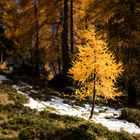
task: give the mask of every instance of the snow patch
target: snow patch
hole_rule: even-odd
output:
[[[37,101],[31,98],[29,98],[29,103],[23,105],[30,107],[32,109],[36,109],[40,111],[46,108],[46,106],[41,103],[38,102],[40,101]]]
[[[3,81],[10,80],[6,78],[7,77],[0,74],[0,83],[2,83]]]
[[[35,100],[27,95],[27,94],[20,91],[20,87],[13,85],[12,87],[19,93],[29,98],[29,102],[23,105],[30,107],[32,109],[36,109],[39,111],[46,109],[47,107],[51,107],[55,109],[56,110],[52,110],[52,112],[62,115],[67,115],[80,117],[85,119],[88,120],[90,113],[91,107],[87,104],[84,105],[84,107],[74,105],[72,106],[66,103],[64,103],[64,99],[58,97],[52,96],[51,100],[49,101],[39,101]],[[124,130],[129,133],[131,133],[140,134],[140,128],[133,123],[130,123],[125,120],[121,120],[117,119],[121,114],[121,110],[123,109],[118,109],[118,110],[107,107],[103,107],[95,106],[95,112],[97,112],[97,115],[94,115],[91,120],[92,121],[96,123],[100,123],[104,126],[106,126],[109,130],[118,131]],[[33,92],[33,88],[32,91],[30,92]],[[27,86],[29,86],[28,84]],[[22,86],[21,88],[23,88]],[[24,85],[25,87],[25,84]]]

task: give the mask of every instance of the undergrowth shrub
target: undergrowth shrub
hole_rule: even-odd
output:
[[[119,118],[123,119],[128,120],[126,121],[132,122],[136,124],[140,127],[140,110],[136,109],[132,109],[131,107],[131,109],[130,108],[122,110],[121,115],[121,117]]]
[[[109,131],[106,127],[104,127],[100,124],[91,123],[86,121],[81,121],[83,122],[78,122],[68,127],[67,126],[63,127],[55,126],[55,124],[50,123],[46,123],[45,127],[40,127],[36,125],[33,128],[32,126],[24,128],[19,134],[19,140],[27,140],[25,139],[32,140],[101,140],[102,137],[102,140],[134,140],[134,137],[125,132],[120,133],[118,132],[113,132]]]

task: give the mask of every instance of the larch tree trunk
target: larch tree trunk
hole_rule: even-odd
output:
[[[92,107],[91,112],[89,118],[90,119],[92,119],[92,117],[94,113],[95,104],[96,90],[96,70],[94,70],[94,80],[93,78],[94,85],[92,99]]]
[[[93,76],[93,83],[94,81],[93,85],[94,85],[93,89],[92,102],[92,106],[89,118],[89,120],[91,120],[94,113],[95,104],[96,92],[96,51],[94,47],[94,55],[95,65],[94,63],[95,66]]]

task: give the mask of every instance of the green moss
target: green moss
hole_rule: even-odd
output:
[[[121,115],[121,117],[119,118],[123,119],[128,120],[126,121],[132,122],[139,126],[140,128],[140,110],[139,109],[135,109],[130,108],[122,110]]]
[[[86,121],[82,118],[74,117],[66,115],[60,115],[53,113],[50,112],[52,108],[47,108],[49,109],[44,111],[38,112],[37,110],[33,110],[29,108],[24,106],[23,103],[27,102],[27,100],[24,96],[17,94],[15,90],[11,88],[10,84],[8,83],[6,84],[2,84],[0,85],[0,89],[3,93],[8,94],[9,100],[11,100],[14,102],[7,102],[7,104],[0,104],[0,113],[1,115],[5,114],[6,118],[0,121],[0,139],[4,140],[5,139],[12,138],[15,140],[17,139],[22,140],[54,140],[138,140],[138,136],[134,136],[129,134],[125,132],[113,132],[109,131],[106,127],[104,127],[100,124],[96,124],[92,122],[88,121]]]
[[[36,126],[34,127],[28,127],[22,130],[19,135],[19,140],[30,139],[28,140],[32,139],[41,140],[39,139],[43,138],[46,140],[67,140],[99,140],[99,138],[103,138],[109,140],[134,140],[135,138],[127,133],[123,132],[124,133],[119,133],[111,132],[106,128],[102,126],[97,124],[97,125],[93,123],[89,123],[85,121],[80,123],[78,124],[80,125],[76,125],[69,127],[62,128],[60,127],[55,127],[49,124],[45,127],[43,127],[45,128]]]

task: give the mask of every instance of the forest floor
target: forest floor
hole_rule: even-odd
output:
[[[100,140],[140,140],[140,128],[139,121],[131,121],[140,118],[140,111],[135,109],[136,114],[132,108],[132,112],[137,116],[133,116],[134,119],[127,119],[128,121],[124,120],[124,116],[121,115],[121,113],[124,108],[115,109],[105,106],[96,105],[95,109],[95,113],[90,122],[88,119],[91,108],[89,104],[85,103],[80,104],[75,98],[74,95],[70,97],[51,88],[46,86],[41,87],[42,83],[38,80],[34,81],[35,82],[26,79],[20,79],[16,77],[10,77],[6,78],[4,75],[0,75],[0,135],[0,139],[4,140],[9,138],[18,139],[24,140],[28,139],[57,140],[65,139],[76,140],[74,139],[85,140],[91,139]],[[125,114],[129,116],[131,112],[125,111],[124,115]],[[121,117],[123,120],[120,120]],[[127,108],[124,109],[127,110]]]

